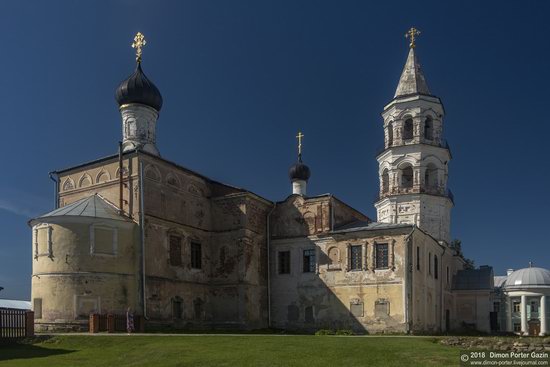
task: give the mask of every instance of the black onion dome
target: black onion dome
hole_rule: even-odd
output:
[[[290,167],[289,172],[289,176],[290,180],[301,180],[306,181],[310,178],[311,174],[310,170],[308,166],[307,166],[300,161]]]
[[[163,100],[159,90],[145,75],[141,67],[141,63],[138,62],[135,72],[128,78],[121,83],[116,90],[115,97],[117,102],[120,106],[131,103],[140,103],[151,107],[160,112],[163,102]]]

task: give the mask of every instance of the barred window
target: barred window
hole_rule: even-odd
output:
[[[278,253],[278,273],[281,274],[289,274],[290,272],[290,251],[282,251]]]
[[[175,266],[179,266],[182,264],[181,253],[181,236],[171,235],[169,237],[169,247],[170,265]]]
[[[172,299],[172,315],[174,319],[182,319],[183,311],[183,299],[178,296],[177,296]]]
[[[438,279],[438,268],[439,270],[438,258],[435,254],[434,256],[434,278],[437,279]]]
[[[201,244],[196,242],[191,242],[191,268],[197,269],[201,269],[202,267],[202,251]]]
[[[376,269],[384,269],[389,267],[388,252],[388,244],[376,244]]]
[[[362,246],[360,245],[352,245],[354,246],[350,246],[350,270],[362,270]]]
[[[315,249],[309,249],[303,251],[303,272],[306,273],[311,272],[315,272],[316,268],[316,266]]]

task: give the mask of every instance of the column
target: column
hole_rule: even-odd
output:
[[[521,295],[521,303],[520,307],[521,315],[521,335],[528,335],[527,315],[526,304],[526,297],[525,295]]]
[[[544,336],[547,334],[547,330],[546,309],[546,296],[542,295],[540,299],[539,315],[540,321],[540,336]]]
[[[506,328],[505,330],[509,332],[513,332],[512,316],[513,312],[513,301],[511,297],[507,297],[507,303],[506,322]]]

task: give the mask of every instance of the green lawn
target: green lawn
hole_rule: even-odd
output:
[[[459,349],[441,345],[433,338],[397,337],[345,337],[323,336],[262,336],[258,335],[226,336],[213,335],[195,336],[57,336],[39,343],[0,346],[0,366],[72,366],[116,367],[129,366],[267,366],[271,367],[284,366],[347,366],[459,366]]]

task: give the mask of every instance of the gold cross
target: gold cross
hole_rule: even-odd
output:
[[[300,132],[297,133],[299,134],[295,137],[298,139],[298,154],[301,159],[302,149],[302,140],[304,137],[304,135]]]
[[[420,31],[413,27],[411,27],[409,31],[405,33],[405,38],[410,38],[410,48],[415,48],[416,44],[415,45],[416,37],[420,35],[421,33]]]
[[[132,48],[136,48],[136,60],[139,64],[141,62],[142,54],[142,49],[147,43],[143,34],[139,32],[138,32],[134,38],[134,42],[131,44]]]

